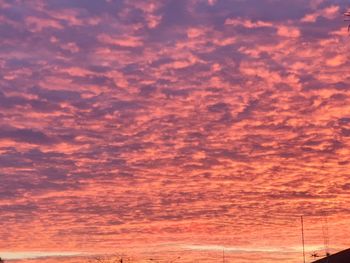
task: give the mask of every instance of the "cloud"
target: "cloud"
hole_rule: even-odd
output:
[[[235,19],[226,19],[225,24],[226,25],[236,26],[240,25],[245,27],[247,28],[251,28],[268,27],[272,27],[273,25],[272,23],[268,22],[261,21],[253,22],[251,20]]]
[[[26,18],[26,22],[28,26],[30,31],[41,31],[46,28],[61,29],[63,29],[63,26],[57,21],[50,19],[41,18],[29,16],[27,17]]]
[[[296,38],[300,36],[300,32],[297,28],[293,28],[284,26],[279,26],[277,30],[277,35],[284,37],[289,37]]]
[[[98,40],[104,43],[120,46],[125,47],[137,47],[142,45],[142,41],[136,37],[127,36],[125,37],[119,38],[121,37],[115,38],[105,34],[102,34],[98,36]]]
[[[338,16],[340,9],[340,7],[335,5],[331,5],[333,6],[329,6],[319,11],[314,13],[308,14],[302,18],[301,22],[307,22],[311,23],[316,22],[316,21],[319,17],[323,17],[330,20],[334,19]]]

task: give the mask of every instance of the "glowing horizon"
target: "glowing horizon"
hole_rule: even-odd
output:
[[[4,260],[9,260],[30,259],[37,259],[41,258],[58,257],[75,257],[79,256],[79,257],[87,255],[83,252],[67,252],[61,251],[55,252],[51,252],[35,251],[37,252],[31,251],[18,251],[14,252],[0,251],[0,254]]]

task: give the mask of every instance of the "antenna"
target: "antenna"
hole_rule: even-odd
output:
[[[344,13],[344,16],[346,17],[350,17],[350,11],[348,11]],[[345,21],[350,21],[350,19],[349,18],[345,18],[344,20]],[[350,30],[350,25],[348,25],[348,33]]]
[[[305,246],[304,233],[304,229],[303,216],[301,216],[301,227],[302,239],[303,255],[303,263],[307,262],[305,260]]]
[[[324,225],[323,223],[322,228],[324,243],[324,248],[326,257],[328,257],[330,255],[329,250],[329,242],[328,225],[328,219],[326,214],[324,217]]]

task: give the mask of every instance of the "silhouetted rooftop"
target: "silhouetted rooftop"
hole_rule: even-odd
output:
[[[314,261],[313,263],[350,263],[350,249],[346,249],[346,250],[341,251],[337,253],[331,255],[322,259]]]

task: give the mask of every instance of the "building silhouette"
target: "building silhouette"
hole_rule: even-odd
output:
[[[346,249],[346,250],[341,251],[337,253],[333,254],[321,259],[317,260],[311,263],[350,263],[350,249]]]

